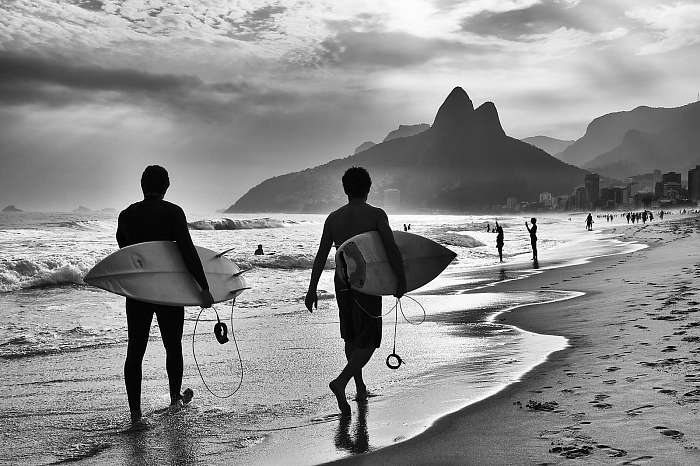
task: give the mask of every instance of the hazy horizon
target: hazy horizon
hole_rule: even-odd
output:
[[[440,104],[454,86],[463,86],[476,105],[493,100],[507,135],[519,138],[542,135],[563,139],[578,139],[594,117],[639,106],[674,107],[694,101],[699,89],[700,5],[695,2],[528,0],[341,2],[246,1],[226,3],[208,1],[20,0],[0,5],[0,161],[0,208],[11,203],[24,210],[71,210],[79,206],[120,209],[140,198],[139,176],[146,164],[159,163],[170,170],[172,185],[167,197],[191,211],[224,209],[264,178],[314,166],[352,153],[355,147],[367,140],[379,142],[400,124],[431,123]]]

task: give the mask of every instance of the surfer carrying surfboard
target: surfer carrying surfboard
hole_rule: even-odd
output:
[[[406,278],[401,254],[397,246],[385,212],[381,209],[366,203],[371,185],[371,179],[367,171],[360,167],[352,167],[346,171],[342,178],[343,187],[349,203],[330,214],[325,222],[319,248],[315,258],[308,290],[305,299],[306,308],[311,312],[318,303],[317,286],[332,246],[338,247],[353,236],[370,231],[378,231],[393,271],[398,279],[398,284],[394,296],[401,297],[406,291]],[[349,285],[336,275],[335,281],[335,291],[339,312],[341,336],[345,342],[345,352],[347,363],[337,378],[329,383],[329,387],[336,397],[342,415],[350,415],[351,409],[346,398],[345,389],[351,378],[355,380],[357,401],[364,401],[367,397],[367,389],[362,376],[362,370],[381,343],[382,331],[381,309],[382,301],[381,296],[371,296],[350,289]]]
[[[169,177],[165,168],[152,164],[144,170],[141,180],[144,200],[133,204],[120,213],[116,237],[120,248],[149,241],[175,241],[188,269],[201,288],[201,297],[202,307],[211,307],[213,300],[201,261],[191,239],[183,210],[178,206],[163,199],[169,185]],[[180,306],[168,306],[148,303],[126,298],[126,311],[128,331],[128,344],[124,370],[124,376],[132,424],[138,423],[142,417],[140,400],[141,396],[142,362],[146,349],[153,315],[155,312],[166,353],[166,368],[168,376],[171,402],[171,407],[177,408],[190,401],[193,392],[189,389],[180,394],[183,373],[182,338],[184,322],[184,308]]]

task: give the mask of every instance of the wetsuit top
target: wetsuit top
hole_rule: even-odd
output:
[[[184,212],[179,206],[158,198],[148,197],[142,201],[133,204],[121,212],[119,216],[116,238],[120,248],[139,243],[151,241],[175,241],[179,248],[187,268],[203,290],[208,290],[209,286],[200,260],[190,236]]]

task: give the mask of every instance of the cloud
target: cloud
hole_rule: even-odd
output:
[[[325,40],[320,45],[319,56],[321,63],[339,67],[351,67],[398,68],[424,64],[433,60],[456,54],[484,54],[496,47],[473,44],[466,44],[461,42],[435,38],[424,38],[402,32],[371,31],[361,32],[350,30],[344,30]]]
[[[464,19],[461,26],[464,31],[479,35],[496,37],[508,40],[530,40],[530,36],[537,35],[545,35],[563,28],[582,31],[594,34],[601,33],[624,26],[626,19],[620,4],[606,0],[589,0],[585,2],[579,2],[563,0],[546,0],[521,8],[496,11],[490,9],[481,11]]]
[[[659,5],[636,7],[627,12],[627,16],[644,24],[654,32],[655,40],[645,44],[640,48],[639,53],[645,55],[662,53],[700,43],[700,4],[683,2],[679,2],[672,5],[665,4]]]

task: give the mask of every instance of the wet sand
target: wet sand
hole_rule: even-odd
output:
[[[700,245],[698,218],[644,225],[616,227],[629,239],[643,241],[651,247],[631,254],[600,257],[586,264],[544,271],[539,276],[497,284],[493,291],[548,290],[584,291],[584,296],[550,304],[522,307],[497,317],[497,322],[539,333],[565,336],[571,346],[551,355],[548,361],[532,370],[521,380],[493,396],[441,419],[417,437],[377,451],[342,460],[354,464],[554,464],[567,463],[584,464],[700,464],[700,425],[697,421],[700,405]]]

